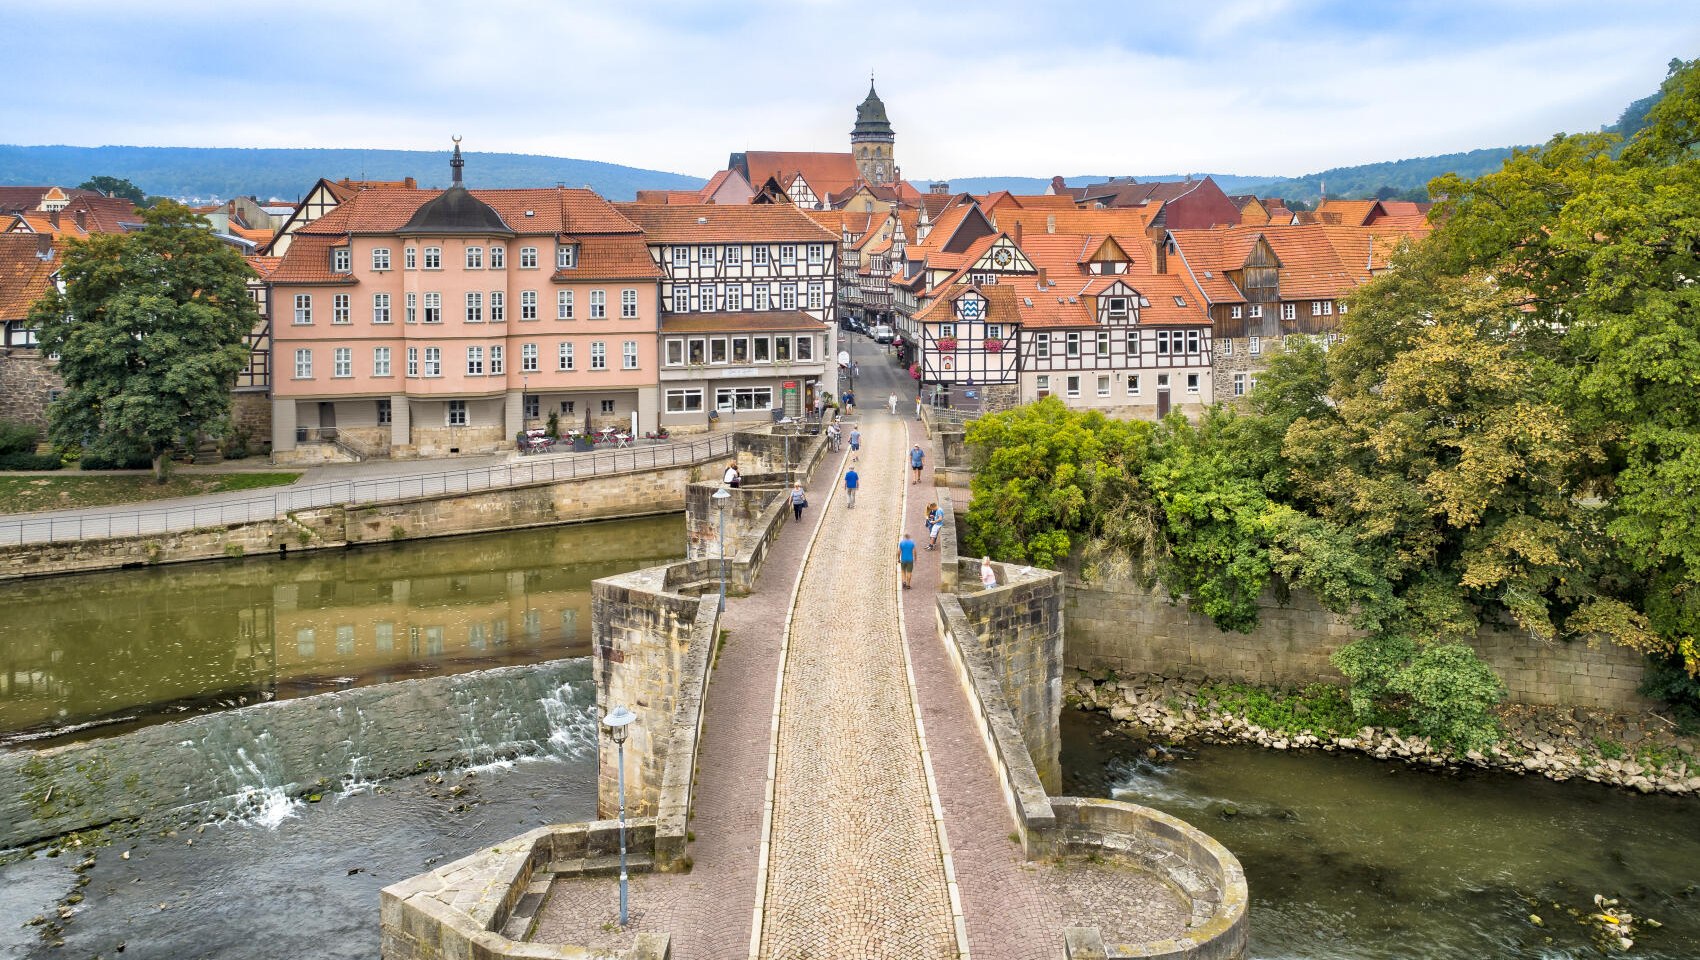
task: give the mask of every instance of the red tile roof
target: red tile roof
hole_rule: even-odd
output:
[[[614,206],[642,231],[651,243],[821,242],[838,242],[840,234],[823,226],[789,204],[722,205],[710,204],[684,205],[650,205],[623,203]]]
[[[282,262],[282,257],[250,255],[243,257],[252,271],[262,280],[268,280]]]
[[[815,152],[750,151],[745,154],[751,184],[761,184],[771,177],[788,186],[794,176],[800,173],[818,197],[824,200],[828,194],[839,193],[859,179],[860,174],[850,153]]]
[[[636,227],[593,191],[576,188],[471,190],[473,196],[492,207],[515,232],[522,235],[578,235],[635,232]],[[361,190],[348,197],[334,210],[302,228],[296,235],[394,234],[408,222],[420,206],[444,192],[437,190],[416,190],[384,186]]]
[[[63,246],[51,237],[20,233],[0,234],[0,321],[26,319],[34,303],[52,288],[52,274],[62,266]],[[44,260],[38,255],[45,242],[51,251],[51,259]]]
[[[556,270],[552,278],[556,282],[613,279],[659,279],[666,276],[655,262],[643,237],[636,233],[632,234],[586,236],[578,240],[579,250],[578,265],[575,269]]]

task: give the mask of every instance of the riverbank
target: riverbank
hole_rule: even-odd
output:
[[[1680,735],[1669,721],[1655,714],[1631,716],[1586,710],[1507,705],[1501,712],[1502,739],[1484,751],[1460,751],[1417,736],[1403,736],[1396,726],[1367,726],[1356,723],[1339,688],[1319,685],[1297,692],[1212,681],[1199,673],[1177,678],[1154,675],[1120,677],[1108,672],[1070,672],[1064,677],[1066,705],[1108,713],[1123,731],[1136,738],[1173,742],[1195,739],[1211,743],[1247,743],[1275,750],[1351,751],[1425,767],[1474,767],[1543,776],[1556,781],[1582,779],[1646,793],[1700,795],[1700,738]]]

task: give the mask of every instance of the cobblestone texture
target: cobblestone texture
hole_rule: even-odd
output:
[[[955,935],[940,848],[914,723],[896,611],[896,548],[902,528],[897,507],[906,484],[907,429],[888,415],[876,414],[864,425],[860,464],[862,489],[854,511],[833,502],[805,574],[792,627],[782,697],[774,817],[760,956],[771,959],[848,957],[922,959],[956,957]]]

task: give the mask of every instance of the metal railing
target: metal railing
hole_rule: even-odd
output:
[[[521,461],[451,472],[339,481],[300,487],[280,487],[271,495],[238,500],[76,516],[16,517],[0,520],[0,544],[53,543],[161,534],[277,519],[294,511],[328,506],[362,504],[463,493],[585,477],[601,476],[700,463],[730,455],[734,448],[734,433],[691,441],[661,441],[633,447],[576,454],[537,455]]]

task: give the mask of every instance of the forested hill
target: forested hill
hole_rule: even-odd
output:
[[[412,176],[424,187],[447,185],[449,174],[446,151],[152,147],[106,146],[97,147],[0,145],[0,185],[76,185],[96,175],[128,179],[150,195],[209,200],[245,195],[296,201],[319,177],[391,180]],[[638,189],[697,189],[705,180],[678,174],[594,161],[524,154],[467,152],[466,181],[473,188],[547,187],[558,183],[573,187],[588,186],[610,200],[631,200]]]

